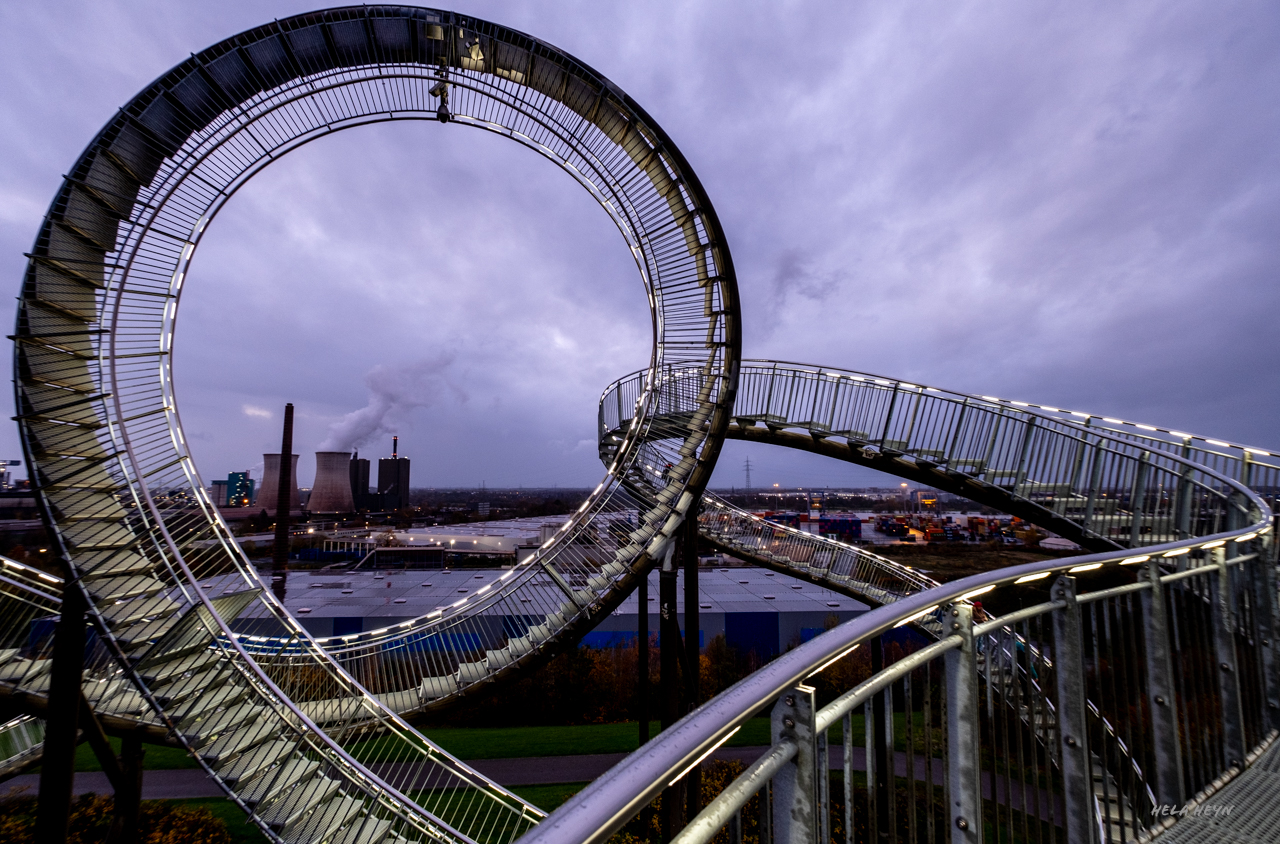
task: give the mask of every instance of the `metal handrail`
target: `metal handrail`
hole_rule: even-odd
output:
[[[872,610],[817,637],[774,660],[691,713],[617,765],[571,799],[520,840],[522,844],[571,841],[587,844],[605,841],[702,754],[778,698],[786,690],[801,684],[817,669],[850,652],[855,647],[912,618],[965,597],[1030,578],[1038,579],[1084,567],[1119,565],[1134,558],[1125,550],[1026,564],[970,576]],[[1145,556],[1154,558],[1189,548],[1222,547],[1222,543],[1249,536],[1264,536],[1270,541],[1270,511],[1262,504],[1263,519],[1243,528],[1198,538],[1192,542],[1172,542],[1143,549]],[[953,645],[940,643],[932,647],[949,648]]]

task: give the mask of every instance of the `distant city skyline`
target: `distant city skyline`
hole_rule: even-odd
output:
[[[521,29],[576,55],[618,84],[668,131],[704,184],[724,224],[741,284],[745,354],[857,369],[951,389],[1069,407],[1279,449],[1280,373],[1265,354],[1279,300],[1280,157],[1276,156],[1280,9],[1248,4],[1075,5],[1054,11],[1013,3],[867,7],[809,3],[778,10],[723,2],[542,6],[470,2],[459,9]],[[386,456],[394,432],[414,464],[414,486],[593,486],[603,474],[595,444],[596,400],[608,383],[648,364],[651,323],[635,264],[609,219],[565,173],[506,139],[458,126],[423,123],[369,126],[303,146],[253,179],[214,221],[190,269],[174,348],[177,392],[186,434],[206,484],[260,463],[262,453],[278,451],[283,403],[295,403],[299,483],[310,486],[318,449],[356,444],[364,457]],[[193,52],[258,23],[320,6],[311,2],[58,1],[0,7],[0,110],[0,274],[16,295],[36,228],[66,169],[112,113],[150,81]],[[742,487],[747,456],[754,486],[891,486],[896,482],[868,470],[801,453],[728,442],[711,485]],[[14,425],[0,426],[0,457],[22,457]]]

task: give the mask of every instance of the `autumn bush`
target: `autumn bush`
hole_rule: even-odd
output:
[[[187,807],[161,801],[142,801],[137,842],[141,844],[232,844],[232,839],[224,822],[205,808]],[[105,840],[113,820],[113,797],[86,794],[77,798],[72,805],[67,843],[72,844],[100,844]],[[14,789],[6,796],[0,796],[0,842],[7,844],[35,844],[36,799]]]

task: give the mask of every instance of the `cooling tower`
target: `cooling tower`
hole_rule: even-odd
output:
[[[265,510],[270,514],[275,514],[277,509],[278,493],[278,482],[280,471],[280,453],[264,454],[264,467],[262,484],[259,490],[255,506],[255,511]],[[296,474],[298,455],[292,455],[291,475],[290,512],[300,512],[300,499]]]
[[[351,455],[347,452],[326,452],[316,452],[316,475],[307,509],[312,513],[350,513],[355,511],[351,485]]]

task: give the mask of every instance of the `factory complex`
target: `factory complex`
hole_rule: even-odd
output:
[[[370,489],[371,465],[369,460],[345,451],[317,451],[315,481],[310,490],[300,490],[297,481],[298,454],[290,455],[290,512],[323,515],[344,515],[359,512],[398,510],[409,506],[410,476],[411,461],[398,455],[398,437],[393,437],[392,456],[378,460],[376,489]],[[281,453],[263,453],[263,476],[260,484],[250,477],[250,472],[231,472],[225,480],[212,481],[209,491],[211,498],[218,507],[226,510],[248,508],[254,513],[265,511],[271,516],[277,513],[279,481],[281,474]]]

